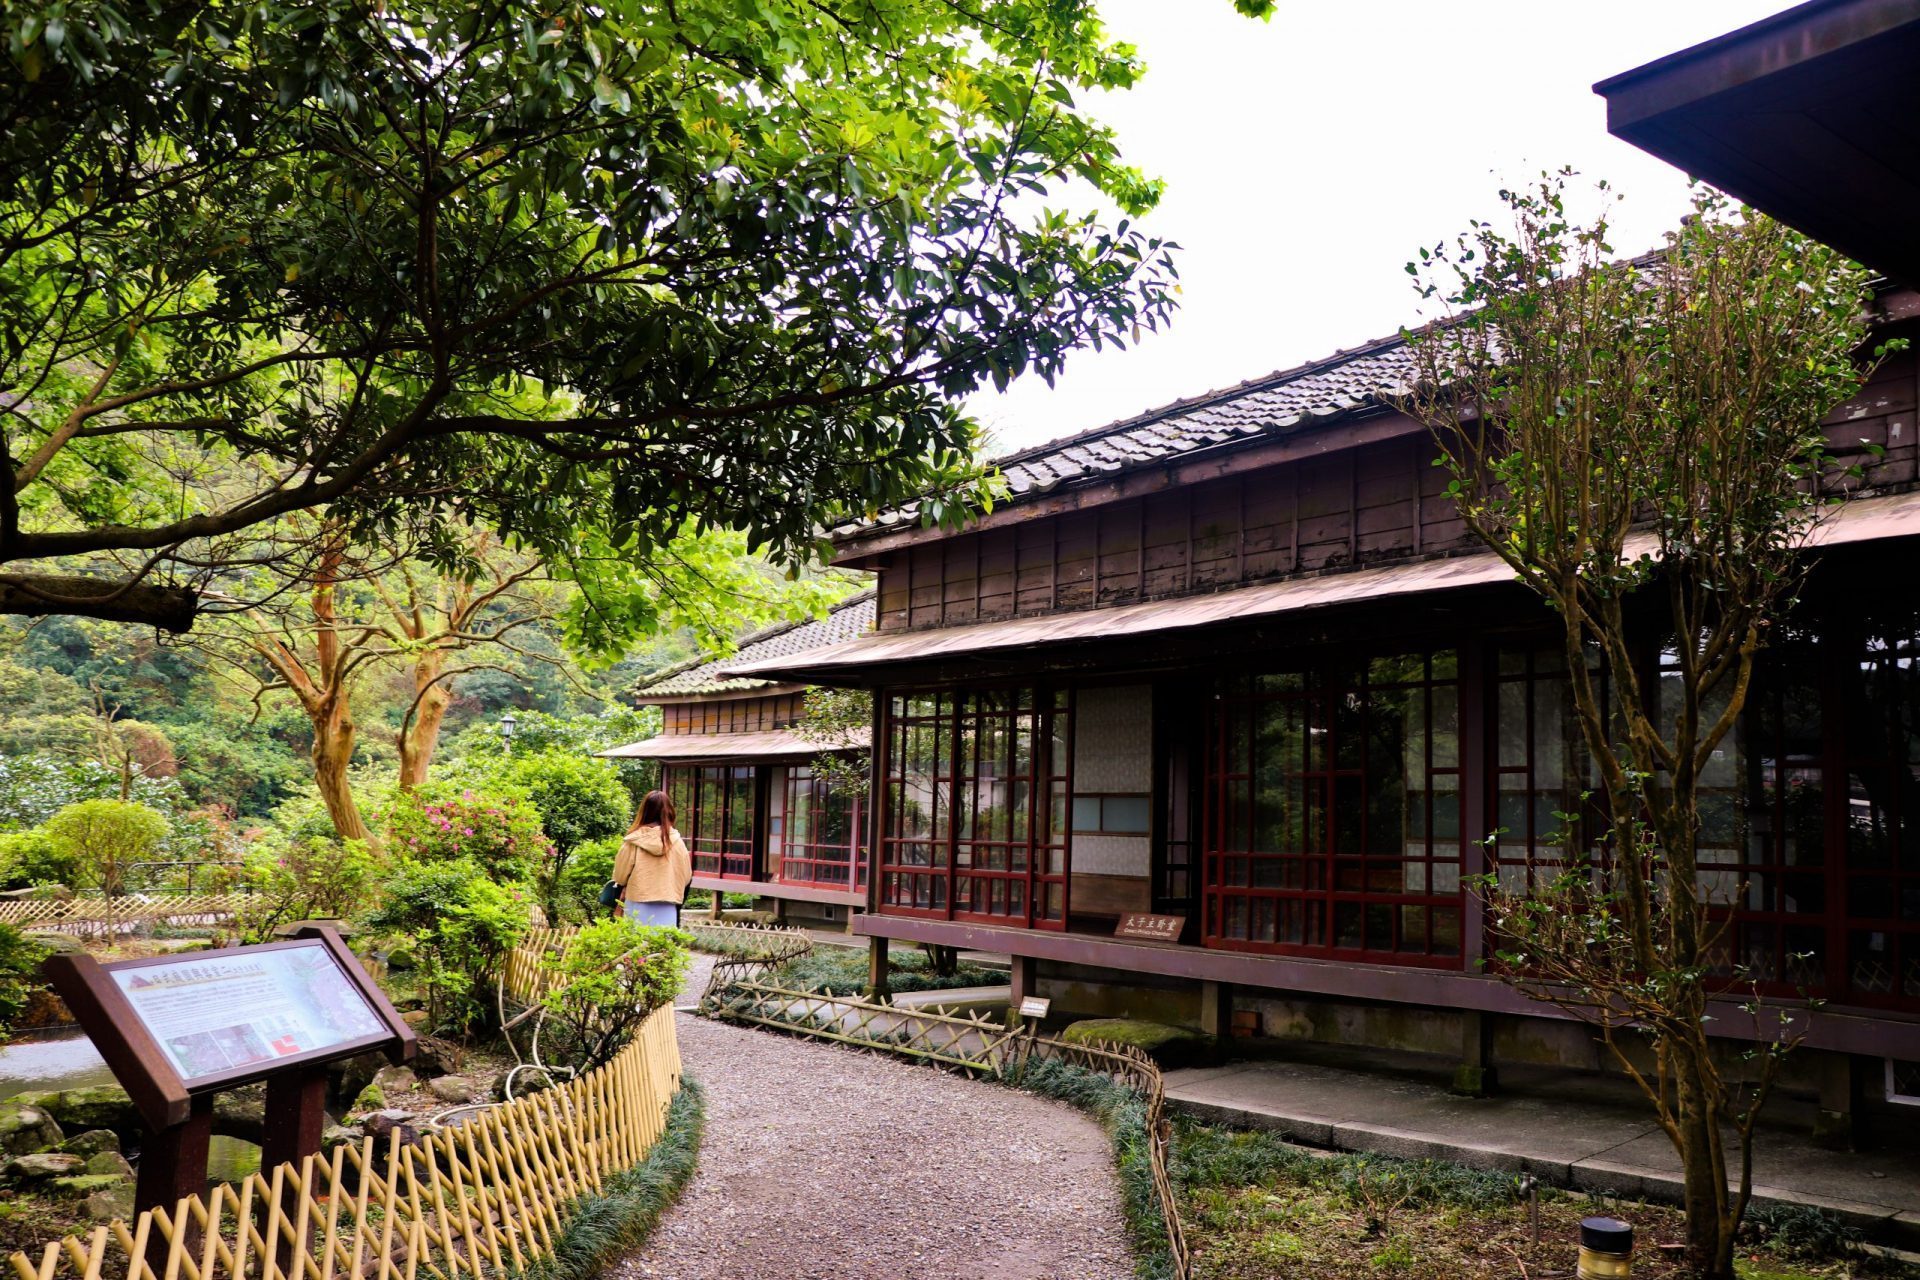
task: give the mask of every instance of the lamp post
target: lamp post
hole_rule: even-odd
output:
[[[510,708],[500,719],[498,726],[500,735],[504,745],[510,750],[517,722]]]

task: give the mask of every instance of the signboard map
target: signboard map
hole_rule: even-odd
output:
[[[187,1084],[392,1033],[321,941],[289,946],[198,954],[162,963],[111,970],[111,978]]]

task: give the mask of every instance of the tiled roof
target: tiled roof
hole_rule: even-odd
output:
[[[1008,488],[999,505],[1017,504],[1065,486],[1105,479],[1124,472],[1217,447],[1228,447],[1329,422],[1384,405],[1391,396],[1405,393],[1412,357],[1401,337],[1383,338],[1315,362],[1186,399],[1108,425],[1007,455],[996,461]],[[918,520],[918,503],[909,503],[865,521],[843,525],[833,531],[841,537],[909,524]]]
[[[666,669],[634,689],[635,698],[642,704],[691,696],[762,688],[776,681],[721,677],[720,672],[738,663],[769,660],[858,638],[872,629],[875,619],[875,591],[870,588],[837,603],[825,618],[776,625],[746,636],[734,654],[718,659],[697,658]]]

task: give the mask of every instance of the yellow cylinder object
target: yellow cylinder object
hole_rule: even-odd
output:
[[[1581,1221],[1577,1274],[1580,1280],[1627,1280],[1632,1274],[1633,1231],[1630,1225],[1615,1219],[1603,1217],[1590,1217]]]

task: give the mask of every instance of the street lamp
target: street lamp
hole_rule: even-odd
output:
[[[499,731],[504,744],[510,747],[512,742],[517,722],[510,709],[501,716],[499,723]]]

